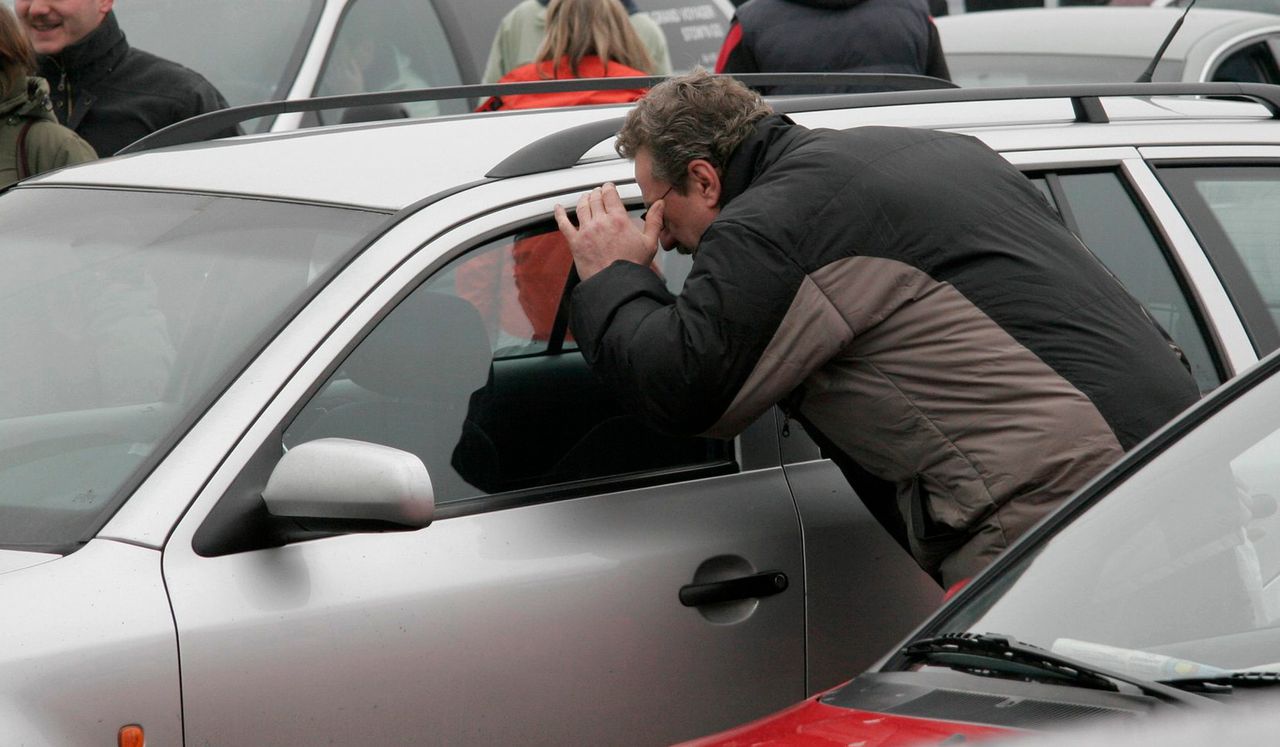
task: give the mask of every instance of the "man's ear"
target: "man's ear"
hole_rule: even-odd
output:
[[[687,165],[687,186],[685,192],[686,196],[704,203],[708,207],[718,207],[720,203],[721,187],[720,175],[716,168],[708,161],[703,159],[694,159]]]

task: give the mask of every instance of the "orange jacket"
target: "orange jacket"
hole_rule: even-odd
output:
[[[555,93],[519,94],[491,97],[478,107],[476,111],[493,111],[505,109],[542,108],[584,105],[632,102],[643,96],[646,88],[612,90],[591,90]],[[599,57],[592,55],[583,58],[579,64],[579,76],[573,76],[567,58],[562,58],[553,71],[553,62],[531,63],[515,68],[500,79],[499,83],[531,82],[556,79],[649,76],[646,72],[614,62],[610,63],[607,69]]]

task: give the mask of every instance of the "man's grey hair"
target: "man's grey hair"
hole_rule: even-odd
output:
[[[653,160],[653,177],[669,183],[684,193],[688,164],[695,159],[705,159],[721,172],[736,148],[751,135],[757,122],[772,113],[772,109],[758,94],[732,78],[712,76],[703,69],[685,75],[671,78],[653,87],[637,104],[626,120],[617,137],[615,148],[622,157],[633,159],[640,150],[648,150]]]

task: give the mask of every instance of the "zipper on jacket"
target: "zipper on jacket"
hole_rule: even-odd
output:
[[[56,89],[60,94],[64,94],[66,114],[62,121],[66,122],[70,121],[73,107],[73,98],[71,94],[71,85],[69,84],[66,70],[56,58],[50,57],[53,64],[59,68],[60,76]]]

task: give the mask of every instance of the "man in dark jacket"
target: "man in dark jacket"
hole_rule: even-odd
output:
[[[203,76],[176,63],[130,47],[113,14],[113,0],[16,0],[15,9],[39,56],[39,75],[49,81],[56,118],[91,144],[99,156],[108,156],[145,135],[189,117],[227,107],[225,99]],[[237,135],[239,128],[230,128],[221,135]]]
[[[1026,177],[975,138],[925,129],[881,127],[813,131],[792,123],[734,80],[696,73],[662,83],[637,104],[617,138],[618,152],[635,160],[636,180],[650,208],[642,231],[632,223],[612,184],[592,191],[578,201],[576,228],[559,206],[555,212],[582,280],[572,296],[571,328],[591,366],[631,410],[668,432],[732,437],[776,403],[801,422],[845,472],[871,510],[928,572],[948,586],[969,577],[1094,475],[1199,397],[1196,384],[1147,312],[1067,229]],[[648,267],[659,245],[694,252],[694,264],[679,297]]]
[[[716,73],[797,72],[852,72],[926,75],[950,81],[950,76],[937,30],[931,18],[928,0],[751,0],[737,9],[716,64]],[[761,87],[762,94],[839,92],[853,88],[796,86],[792,87]]]

